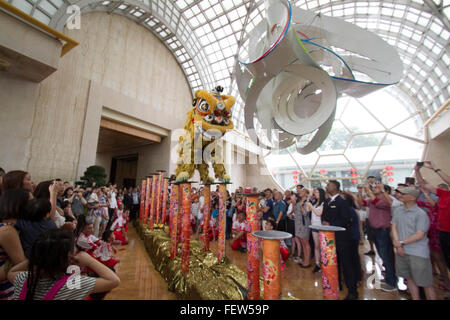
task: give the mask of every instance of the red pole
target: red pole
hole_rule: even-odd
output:
[[[226,211],[225,202],[227,194],[226,193],[226,184],[224,183],[220,183],[219,186],[219,223],[218,230],[219,228],[218,245],[218,262],[221,262],[222,260],[225,256],[225,240],[226,218]]]
[[[264,284],[264,300],[279,300],[281,297],[281,286],[280,263],[280,240],[291,238],[291,234],[284,232],[272,230],[265,231],[255,231],[252,235],[262,239],[263,255]]]
[[[259,279],[260,275],[259,253],[260,245],[260,239],[255,236],[251,233],[260,230],[260,225],[259,220],[257,216],[257,208],[256,206],[258,198],[257,199],[257,194],[247,194],[247,219],[250,225],[250,231],[247,236],[247,264],[248,286],[248,300],[258,300],[260,296],[260,283]]]
[[[148,219],[147,221],[149,210],[150,197],[151,187],[151,182],[152,184],[151,178],[148,177],[147,180],[146,187],[147,185],[145,196],[145,201],[144,216],[144,220],[143,222],[144,224],[148,224]]]
[[[152,230],[154,221],[156,205],[156,192],[157,176],[158,175],[154,174],[152,180],[152,186],[151,201],[150,216],[148,225],[150,230]]]
[[[160,172],[157,177],[156,195],[156,206],[155,219],[155,223],[157,227],[159,226],[160,218],[161,202],[162,178],[162,173]]]
[[[209,251],[209,241],[210,243],[209,237],[210,225],[211,207],[210,184],[205,184],[204,187],[204,208],[203,212],[204,216],[203,229],[203,251]]]
[[[171,209],[172,218],[170,222],[171,226],[172,226],[171,231],[171,246],[170,257],[172,260],[175,256],[177,251],[177,240],[178,214],[179,209],[178,208],[178,202],[179,198],[178,196],[179,192],[179,188],[178,184],[173,184],[172,187],[171,197],[171,201],[172,211]]]
[[[320,242],[322,270],[322,276],[323,298],[325,300],[338,300],[339,295],[338,286],[338,272],[335,239],[335,231],[324,231],[320,230],[319,232]]]
[[[162,212],[161,227],[163,226],[166,220],[166,209],[167,205],[168,187],[168,179],[166,178],[164,178],[163,187],[163,192],[162,199],[163,197],[162,204]]]
[[[181,256],[181,271],[184,276],[186,276],[189,270],[189,254],[190,244],[191,226],[190,222],[191,208],[191,185],[190,181],[185,183],[181,184],[181,191],[183,214],[183,231],[182,229],[183,235],[183,244]]]
[[[264,270],[264,300],[279,300],[281,297],[281,290],[280,267],[280,240],[263,239]]]
[[[176,211],[177,219],[177,234],[177,244],[182,243],[183,241],[182,226],[183,228],[183,218],[182,220],[183,214],[182,199],[181,184],[178,189],[177,199],[178,203],[178,210]],[[178,249],[177,249],[176,253],[177,255],[179,254]]]
[[[139,215],[139,219],[142,223],[143,220],[143,217],[145,206],[146,185],[146,179],[142,179],[141,189],[140,196],[140,206]]]

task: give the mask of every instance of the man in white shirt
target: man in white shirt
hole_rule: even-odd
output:
[[[111,185],[110,188],[109,192],[108,190],[109,207],[108,214],[109,212],[110,221],[111,221],[115,211],[117,209],[116,190],[116,185]]]

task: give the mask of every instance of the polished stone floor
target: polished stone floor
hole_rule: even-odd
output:
[[[146,251],[143,243],[136,232],[135,228],[129,222],[128,236],[129,240],[129,244],[125,246],[116,245],[118,252],[116,256],[120,259],[120,263],[116,266],[116,271],[122,283],[105,297],[105,300],[169,300],[176,299],[176,295],[168,290],[166,282],[154,268],[152,263]]]
[[[155,270],[142,242],[131,224],[129,224],[128,236],[130,240],[128,246],[117,246],[118,250],[117,256],[121,261],[117,268],[117,272],[121,280],[121,285],[106,296],[105,300],[156,300],[161,299],[165,300],[176,299],[175,294],[167,290],[167,285],[159,273]],[[321,274],[312,274],[312,268],[305,269],[301,268],[292,260],[288,260],[285,268],[282,272],[282,295],[287,296],[291,295],[302,300],[322,300]],[[378,278],[382,278],[381,273],[382,263],[379,257],[361,255],[365,274],[364,279],[358,290],[360,299],[371,300],[403,300],[408,299],[408,295],[398,292],[385,292],[374,288],[375,281],[374,270]],[[226,256],[242,270],[246,271],[246,254],[231,250],[229,241],[227,239]],[[436,288],[438,298],[441,299],[450,293]],[[368,243],[364,246],[360,246],[360,253],[368,251]],[[211,243],[211,250],[216,253],[217,241]],[[401,278],[398,283],[399,289],[406,289]],[[344,285],[344,290],[340,292],[340,299],[344,298],[347,292]]]

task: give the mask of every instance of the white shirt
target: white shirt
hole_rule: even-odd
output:
[[[133,203],[135,205],[139,204],[139,195],[136,191],[135,193],[132,193]]]
[[[368,217],[367,213],[367,209],[358,209],[359,217],[361,221],[365,221]]]
[[[194,216],[194,217],[198,217],[199,209],[199,203],[192,203],[191,207],[191,211]]]
[[[329,203],[334,201],[335,200],[338,195],[339,197],[339,193],[338,193],[333,196],[331,196]]]
[[[97,194],[95,193],[93,193],[90,195],[89,202],[99,202],[99,199]]]
[[[118,210],[117,213],[117,217],[113,223],[110,229],[112,231],[116,230],[120,230],[126,223],[125,219],[123,216],[123,212],[122,210]]]
[[[203,195],[199,197],[199,207],[200,211],[204,211],[202,209],[204,205],[204,197]]]
[[[401,206],[404,205],[403,203],[394,197],[390,195],[389,195],[393,201],[391,205],[391,211],[392,211]]]
[[[112,209],[118,208],[117,207],[116,195],[114,191],[110,191],[110,206],[108,206]]]
[[[293,205],[294,204],[290,203],[287,210],[287,214],[291,214],[292,213],[293,215],[293,219],[295,215],[293,211]]]
[[[311,218],[311,225],[322,225],[321,220],[321,216],[318,216],[312,209]],[[323,202],[322,204],[318,206],[314,206],[314,209],[320,213],[322,213],[323,209]]]
[[[55,213],[55,217],[54,221],[56,225],[57,228],[61,228],[65,223],[65,217],[61,216],[58,212],[57,210]]]

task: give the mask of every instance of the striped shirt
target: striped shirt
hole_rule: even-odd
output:
[[[91,293],[94,287],[96,282],[96,278],[84,276],[80,276],[80,285],[78,286],[69,284],[70,288],[68,286],[68,282],[61,288],[54,298],[54,300],[85,300]],[[42,300],[46,294],[58,280],[50,279],[40,279],[37,284],[36,289],[33,300]],[[15,277],[14,282],[14,300],[17,300],[20,294],[22,287],[26,280],[29,272],[21,272]],[[75,284],[74,280],[72,284]]]
[[[3,280],[5,281],[0,281],[0,300],[10,300],[13,298],[14,288],[12,284],[7,280]],[[4,265],[8,259],[8,256],[5,250],[0,245],[0,267]],[[6,223],[0,223],[0,230],[1,228],[9,226],[13,226],[12,224]]]

